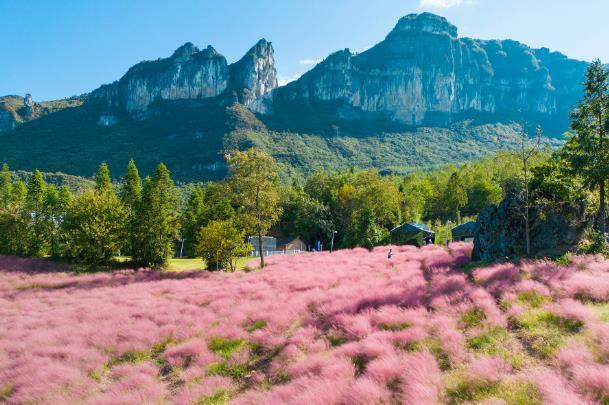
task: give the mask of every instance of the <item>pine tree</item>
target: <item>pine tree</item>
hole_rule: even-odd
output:
[[[106,163],[102,162],[98,170],[95,180],[96,184],[95,189],[98,192],[104,192],[112,190],[112,186],[110,176],[110,172],[108,167]]]
[[[136,213],[136,235],[133,256],[135,261],[142,265],[157,267],[164,267],[174,252],[174,243],[179,235],[179,224],[177,192],[166,166],[161,163],[156,168],[154,179],[145,179],[142,194],[142,198]]]
[[[584,179],[587,186],[592,189],[598,189],[599,195],[599,203],[597,220],[598,224],[598,229],[602,234],[606,233],[606,184],[609,177],[609,152],[607,136],[609,129],[609,72],[600,60],[596,60],[588,67],[584,87],[584,98],[572,114],[572,128],[574,132],[566,143],[563,154],[570,163],[571,169],[574,175],[579,175]]]
[[[44,199],[47,186],[40,171],[37,168],[29,178],[27,186],[26,207],[31,219],[30,221],[27,244],[27,253],[34,256],[40,256],[44,254],[47,246],[47,240],[46,227],[44,213]]]
[[[135,218],[136,211],[141,200],[142,190],[141,178],[140,178],[138,170],[133,159],[131,159],[127,167],[123,180],[123,184],[121,190],[120,197],[126,209],[126,224],[125,253],[126,253],[132,256],[136,237],[135,232],[136,227]]]
[[[141,197],[142,189],[141,179],[137,168],[133,159],[132,158],[128,164],[124,177],[120,195],[122,202],[130,209],[134,210],[139,203]]]
[[[199,230],[206,224],[205,217],[206,210],[205,201],[205,190],[200,186],[196,186],[192,190],[188,200],[186,208],[183,213],[181,219],[182,227],[181,235],[184,246],[184,250],[187,256],[194,254],[194,246],[196,245],[199,234]]]

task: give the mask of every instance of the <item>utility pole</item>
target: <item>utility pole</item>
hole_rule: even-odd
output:
[[[452,223],[449,219],[446,224],[446,245],[448,248],[449,244],[449,227]]]
[[[335,234],[337,234],[337,231],[335,230],[332,231],[331,245],[330,249],[330,253],[332,253],[333,249]]]
[[[183,256],[183,250],[185,238],[181,238],[183,239],[180,239],[181,244],[180,253],[180,258],[184,257]]]

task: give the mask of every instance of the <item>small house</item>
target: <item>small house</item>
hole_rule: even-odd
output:
[[[391,230],[390,235],[392,244],[397,245],[412,245],[421,247],[429,243],[435,243],[435,232],[423,224],[417,224],[412,223],[401,225]]]
[[[264,252],[273,251],[277,251],[277,238],[270,236],[262,236],[262,248]],[[254,255],[259,251],[259,238],[256,236],[249,236],[246,241],[253,246]]]
[[[452,242],[461,241],[470,242],[474,240],[476,227],[476,221],[471,221],[457,226],[452,229]]]
[[[284,251],[294,251],[292,252],[301,251],[307,251],[307,245],[303,242],[301,238],[297,236],[293,236],[291,237],[283,237],[277,239],[277,250]]]

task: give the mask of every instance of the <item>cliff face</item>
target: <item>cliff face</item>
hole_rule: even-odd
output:
[[[117,82],[102,86],[90,94],[91,99],[103,101],[107,107],[118,108],[133,115],[145,112],[154,101],[161,100],[188,100],[213,98],[233,91],[240,99],[253,110],[262,111],[264,107],[263,101],[267,94],[277,86],[272,44],[261,39],[246,55],[241,61],[229,66],[225,57],[219,54],[211,45],[201,51],[191,43],[186,43],[176,50],[170,58],[142,62],[134,66]]]
[[[338,113],[343,118],[360,118],[369,115],[415,125],[428,124],[446,124],[470,114],[496,114],[521,112],[551,116],[565,113],[574,105],[581,93],[581,85],[586,63],[570,60],[558,53],[550,53],[547,49],[535,50],[514,41],[484,41],[458,37],[457,28],[441,17],[425,13],[403,17],[386,39],[367,51],[356,55],[347,50],[334,53],[298,80],[274,91],[275,102],[328,102],[338,106]]]
[[[0,132],[11,130],[16,128],[17,124],[17,123],[12,112],[8,109],[3,109],[5,108],[0,107]]]

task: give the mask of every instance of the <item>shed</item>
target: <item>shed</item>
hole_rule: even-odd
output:
[[[473,241],[474,237],[475,237],[476,223],[475,221],[471,221],[457,226],[452,229],[452,242],[459,241],[465,241],[469,242]]]
[[[263,251],[277,251],[277,238],[270,236],[262,236],[262,243]],[[257,236],[249,236],[246,241],[251,244],[253,247],[254,252],[258,252],[259,248],[259,240]]]
[[[303,242],[301,238],[297,236],[292,236],[290,237],[282,237],[277,239],[277,250],[290,251],[307,251],[307,245]]]
[[[410,223],[401,225],[391,230],[390,234],[392,243],[396,245],[408,245],[423,246],[426,244],[426,240],[431,240],[432,243],[435,242],[435,232],[424,224],[418,224]]]

